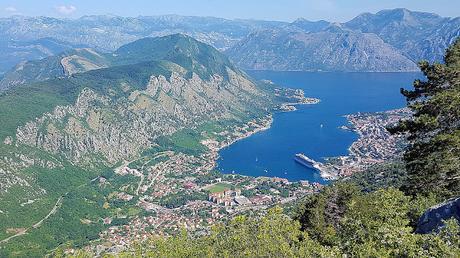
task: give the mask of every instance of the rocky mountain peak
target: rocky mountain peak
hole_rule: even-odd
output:
[[[295,26],[301,29],[306,32],[317,32],[322,30],[328,27],[332,23],[323,20],[315,21],[310,21],[303,18],[300,18],[291,23],[292,26]]]

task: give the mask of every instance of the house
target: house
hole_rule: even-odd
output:
[[[132,200],[134,196],[131,195],[123,192],[121,192],[117,194],[118,199],[126,201],[128,201]]]
[[[253,204],[258,205],[266,205],[271,203],[272,201],[272,197],[267,195],[257,195],[250,198],[249,199]]]
[[[251,202],[247,197],[243,196],[236,196],[234,199],[234,200],[236,204],[244,206],[252,204],[251,203]]]
[[[194,189],[196,186],[196,184],[192,182],[188,181],[184,183],[183,186],[185,189]]]
[[[111,224],[112,220],[110,217],[107,217],[103,219],[103,223],[104,225],[108,225]]]
[[[308,187],[310,185],[309,182],[310,181],[305,180],[301,180],[299,181],[302,186],[304,187]]]

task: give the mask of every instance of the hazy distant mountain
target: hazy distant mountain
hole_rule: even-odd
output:
[[[231,56],[235,63],[245,69],[268,70],[290,70],[313,71],[376,71],[380,72],[399,71],[413,71],[417,69],[416,64],[400,53],[393,47],[374,34],[356,32],[344,29],[336,25],[332,25],[320,31],[312,33],[289,29],[267,30],[251,34],[226,53]]]
[[[156,16],[125,17],[106,15],[97,15],[93,16],[85,16],[74,20],[43,17],[30,17],[16,16],[0,19],[0,35],[4,38],[9,38],[17,40],[30,40],[46,36],[73,43],[82,44],[101,50],[112,51],[124,44],[140,38],[182,33],[188,34],[201,41],[211,44],[219,49],[225,49],[252,31],[260,29],[280,26],[286,24],[282,22],[247,20],[232,20],[210,17],[195,17],[172,15]]]
[[[103,51],[112,51],[124,44],[146,37],[154,37],[182,33],[187,34],[201,41],[209,44],[221,50],[227,49],[254,30],[277,27],[287,24],[282,22],[246,20],[231,20],[209,17],[190,17],[174,15],[156,16],[143,16],[135,18],[106,15],[98,15],[96,16],[85,16],[74,20],[45,17],[33,17],[15,16],[8,18],[0,18],[0,39],[9,39],[3,43],[0,40],[0,74],[22,61],[39,59],[50,55],[59,53],[67,49],[86,46]],[[30,42],[44,37],[51,37],[47,41],[64,42],[70,42],[65,44],[61,44],[61,48],[57,49],[40,45],[39,42]]]
[[[441,61],[444,50],[460,33],[460,18],[444,18],[435,14],[415,12],[404,9],[383,10],[375,14],[365,13],[343,24],[333,24],[327,21],[311,21],[299,19],[291,23],[272,21],[242,20],[232,20],[210,17],[195,17],[172,15],[156,16],[124,17],[107,15],[85,16],[78,19],[61,19],[45,17],[30,17],[16,16],[0,19],[0,37],[22,47],[12,47],[0,42],[0,75],[21,61],[38,59],[76,46],[90,47],[101,52],[110,52],[127,43],[146,37],[153,37],[181,33],[189,35],[222,51],[228,50],[232,58],[245,68],[258,69],[257,67],[277,67],[281,69],[297,70],[304,62],[306,69],[321,70],[326,68],[331,70],[396,71],[413,70],[399,54],[403,55],[415,63],[422,59]],[[312,40],[315,45],[305,45],[306,50],[320,47],[311,57],[299,49],[295,49],[266,42],[265,47],[255,39],[248,38],[263,34],[267,30],[277,31],[277,43],[289,41],[289,37],[285,39],[278,38],[280,34],[291,35],[280,31],[301,31],[306,34],[320,33],[317,38],[330,43],[322,43]],[[327,49],[337,48],[338,41],[345,39],[351,45],[359,48],[339,47],[340,52],[332,58],[338,62],[336,66],[328,60],[322,60],[321,57],[328,57]],[[28,43],[46,37],[52,37],[51,41],[62,42],[58,52],[54,48]],[[295,64],[291,67],[282,64],[286,54],[292,57],[289,62]],[[245,50],[255,51],[261,55],[254,61],[249,57],[254,54]],[[378,48],[382,45],[382,53],[375,55],[372,49]],[[394,67],[385,64],[386,60],[391,60],[396,57],[396,62],[390,62]],[[309,60],[294,60],[300,53],[301,58]],[[361,44],[369,43],[365,50]],[[271,53],[272,61],[265,52]],[[317,62],[317,66],[309,65],[313,62]],[[312,34],[304,37],[315,38]],[[361,55],[364,60],[357,60]],[[256,45],[245,45],[252,42]],[[340,30],[348,30],[345,34]],[[399,53],[395,54],[391,47]],[[376,34],[376,38],[369,34]]]
[[[416,70],[416,63],[422,59],[441,62],[445,50],[460,34],[460,18],[444,18],[435,14],[418,12],[412,12],[406,9],[383,10],[375,14],[366,13],[360,15],[348,22],[341,24],[335,24],[324,21],[311,21],[299,19],[289,25],[274,30],[252,33],[226,52],[237,64],[246,69],[295,70],[357,71],[411,71]]]
[[[395,9],[391,10],[384,10],[375,14],[365,13],[358,16],[350,21],[345,23],[344,25],[354,30],[369,33],[374,33],[380,37],[385,41],[398,49],[409,58],[416,62],[422,59],[426,59],[430,61],[441,61],[445,50],[460,34],[460,18],[447,18],[431,13],[419,12],[415,12],[404,9]]]
[[[18,40],[12,40],[8,37],[3,35],[0,38],[0,74],[4,73],[7,70],[19,63],[28,60],[40,59],[46,57],[57,54],[66,50],[77,47],[81,46],[81,44],[72,44],[51,38],[41,38],[33,40],[28,40],[24,41]]]
[[[292,25],[301,29],[305,32],[318,32],[323,30],[330,26],[331,24],[330,22],[322,20],[318,21],[311,21],[301,18],[299,18],[290,25]]]

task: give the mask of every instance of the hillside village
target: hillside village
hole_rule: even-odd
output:
[[[176,233],[182,229],[187,229],[199,235],[209,231],[211,225],[229,220],[237,215],[248,213],[264,213],[268,207],[275,205],[282,205],[291,203],[307,195],[319,191],[322,186],[317,183],[311,183],[307,181],[291,182],[284,178],[252,177],[233,174],[223,174],[214,171],[219,149],[239,139],[265,129],[270,125],[272,118],[269,116],[262,119],[251,121],[247,124],[218,134],[225,135],[225,140],[219,142],[215,140],[203,140],[202,143],[207,146],[207,151],[198,157],[191,155],[169,151],[157,153],[142,164],[138,162],[127,162],[113,171],[119,177],[125,177],[129,176],[137,178],[135,185],[126,185],[121,187],[119,192],[112,195],[120,201],[133,204],[139,209],[135,215],[131,216],[124,214],[119,217],[102,218],[102,222],[108,229],[100,233],[100,239],[91,245],[92,250],[98,252],[106,251],[111,252],[120,251],[135,242],[145,240],[157,235],[166,235]],[[101,177],[99,178],[99,188],[110,182]],[[115,221],[127,221],[119,224]]]

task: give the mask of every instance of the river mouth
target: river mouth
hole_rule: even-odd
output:
[[[348,155],[348,149],[358,138],[357,133],[339,128],[349,124],[344,115],[360,112],[373,112],[384,111],[403,107],[407,104],[400,92],[400,88],[410,88],[413,80],[421,77],[421,73],[337,73],[250,71],[250,75],[258,79],[268,79],[281,86],[304,89],[306,97],[312,97],[321,99],[320,103],[312,105],[297,105],[297,111],[289,112],[278,112],[274,114],[272,126],[268,129],[236,142],[229,146],[219,151],[219,158],[217,162],[217,169],[224,173],[233,173],[251,176],[261,176],[286,178],[291,181],[307,180],[311,182],[327,183],[320,175],[318,171],[295,162],[295,154],[302,153],[317,161],[323,162],[326,157],[332,157]]]

